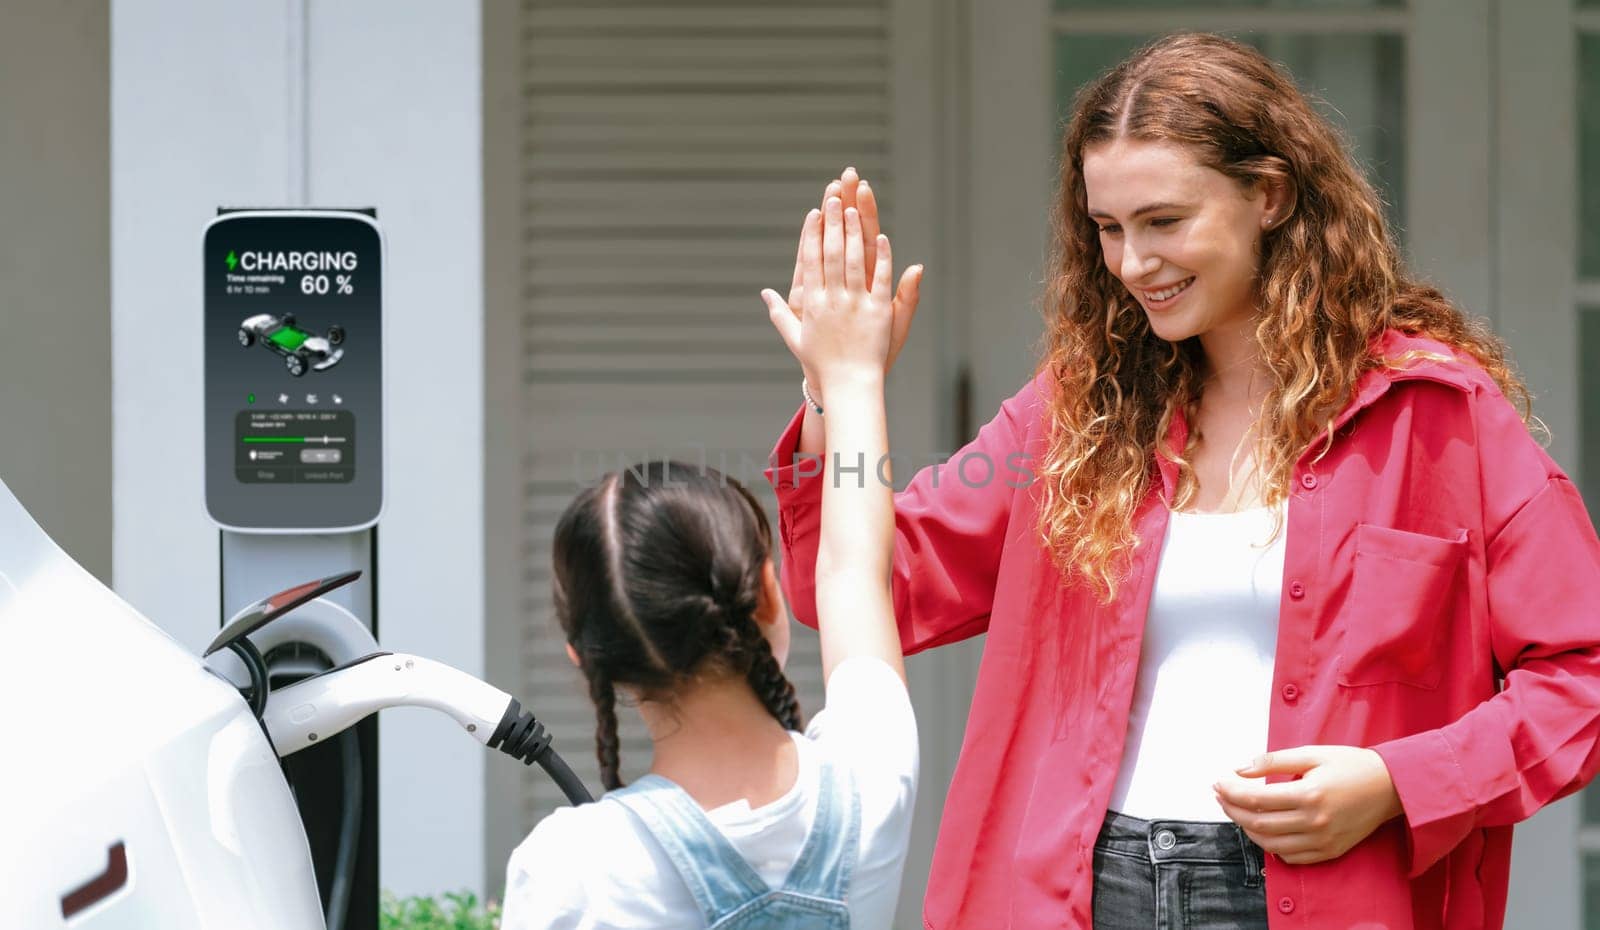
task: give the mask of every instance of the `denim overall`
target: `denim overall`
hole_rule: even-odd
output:
[[[665,778],[651,774],[604,796],[625,805],[644,825],[666,853],[698,905],[710,930],[813,928],[820,930],[849,930],[850,916],[846,901],[858,852],[860,827],[859,798],[849,773],[837,774],[832,764],[822,765],[815,818],[798,857],[781,888],[771,889],[684,790]]]

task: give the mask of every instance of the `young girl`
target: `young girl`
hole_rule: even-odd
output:
[[[572,659],[584,672],[598,714],[597,744],[606,795],[597,803],[556,811],[539,824],[509,859],[504,930],[543,928],[887,928],[892,924],[918,780],[918,745],[888,589],[893,520],[891,491],[868,467],[830,485],[823,497],[816,579],[827,704],[803,735],[793,688],[782,673],[789,621],[771,558],[770,528],[759,506],[744,488],[715,472],[664,462],[612,474],[571,503],[557,526],[554,551],[556,609]],[[887,456],[882,372],[892,336],[887,285],[868,291],[860,217],[835,198],[805,221],[803,257],[810,293],[798,351],[831,397],[826,440],[848,467]],[[621,697],[638,706],[654,747],[650,773],[625,787],[620,779],[615,704]],[[889,242],[877,236],[875,281],[889,278]]]

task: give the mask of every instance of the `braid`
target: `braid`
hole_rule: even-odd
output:
[[[601,781],[605,790],[612,790],[622,787],[620,776],[618,724],[615,708],[615,690],[613,684],[604,671],[597,670],[589,675],[590,695],[597,712],[596,742]]]
[[[695,683],[702,672],[744,680],[774,719],[787,729],[800,729],[801,715],[793,686],[784,675],[757,617],[763,606],[763,585],[771,547],[770,527],[760,506],[744,487],[716,473],[664,461],[610,475],[582,493],[564,511],[557,525],[552,555],[554,612],[586,678],[597,719],[595,736],[601,783],[608,792],[622,787],[617,703],[619,686],[641,701],[670,703]]]
[[[749,684],[768,711],[788,730],[802,729],[800,707],[794,687],[784,674],[765,637],[761,634],[753,617],[736,622],[739,651],[750,661],[746,675]]]

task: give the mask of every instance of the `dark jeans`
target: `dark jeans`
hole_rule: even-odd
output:
[[[1094,855],[1093,917],[1095,930],[1264,930],[1267,926],[1263,851],[1234,824],[1175,821],[1148,821],[1109,811],[1097,840]]]

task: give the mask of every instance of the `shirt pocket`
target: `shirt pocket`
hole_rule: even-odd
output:
[[[1459,583],[1467,546],[1467,534],[1464,528],[1445,538],[1369,524],[1357,524],[1352,590],[1344,613],[1342,654],[1338,677],[1339,684],[1349,687],[1393,683],[1436,689],[1445,663],[1438,651],[1447,613],[1454,601],[1453,588]]]

